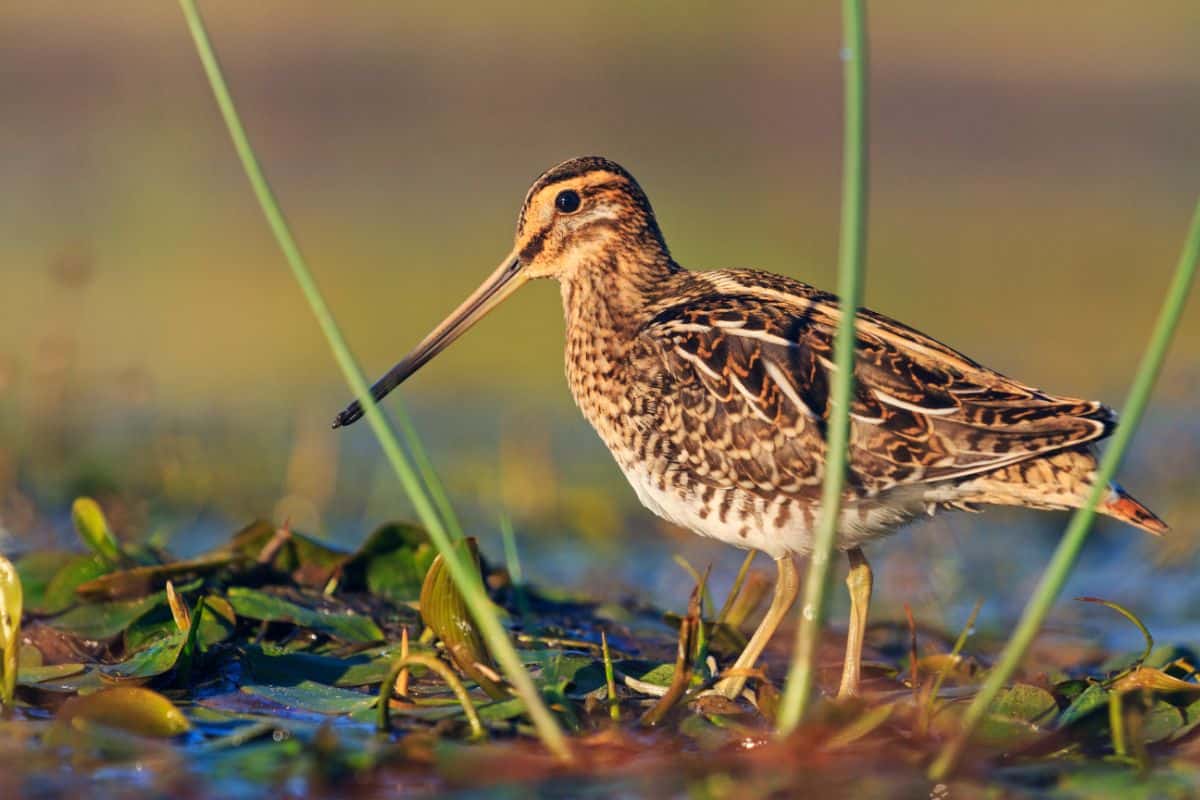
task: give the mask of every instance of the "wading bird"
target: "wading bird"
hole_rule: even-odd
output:
[[[788,278],[751,270],[687,271],[672,259],[644,190],[624,168],[602,157],[569,159],[541,175],[529,189],[518,219],[514,248],[489,278],[371,389],[378,401],[531,278],[554,278],[560,283],[566,322],[566,374],[573,397],[647,508],[668,521],[741,548],[754,548],[774,557],[779,576],[765,617],[717,689],[730,697],[740,694],[750,670],[794,602],[799,587],[793,556],[809,553],[818,515],[826,452],[833,341],[840,315],[837,297]],[[1090,445],[1115,429],[1115,413],[1098,402],[1055,396],[1013,380],[884,315],[863,309],[858,318],[848,477],[837,528],[839,548],[848,554],[851,614],[839,696],[856,694],[873,576],[860,547],[913,519],[943,509],[975,510],[982,504],[1065,510],[1083,505],[1095,478],[1096,460]],[[1099,511],[1153,533],[1166,531],[1163,521],[1113,483]],[[364,413],[356,401],[338,416],[333,427],[351,424]]]

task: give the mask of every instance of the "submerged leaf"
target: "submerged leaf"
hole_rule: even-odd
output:
[[[112,533],[105,515],[97,502],[89,497],[80,497],[72,504],[72,519],[77,533],[85,545],[110,565],[117,565],[121,560],[121,551],[116,539]]]
[[[72,698],[63,704],[56,717],[60,722],[71,723],[80,720],[97,723],[144,736],[157,737],[172,737],[189,731],[191,727],[186,717],[171,701],[154,691],[138,687],[115,687]]]

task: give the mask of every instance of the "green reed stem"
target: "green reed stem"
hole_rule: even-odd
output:
[[[517,694],[523,701],[538,735],[548,749],[565,762],[573,760],[566,739],[522,663],[476,574],[460,556],[447,533],[445,525],[422,487],[420,478],[406,457],[386,417],[371,397],[366,379],[350,350],[304,259],[262,170],[237,112],[194,0],[179,0],[204,69],[240,160],[268,223],[313,313],[348,384],[361,404],[384,453],[443,560],[491,651]]]
[[[443,485],[409,415],[401,402],[397,399],[394,412],[406,444],[427,489],[449,533],[451,540],[456,542],[466,538],[463,530]]]
[[[814,680],[818,640],[826,612],[831,558],[835,550],[841,496],[848,462],[849,409],[852,396],[856,313],[861,302],[867,237],[867,190],[868,168],[867,143],[868,57],[865,0],[843,0],[844,121],[843,140],[843,175],[838,288],[841,316],[836,336],[834,352],[836,366],[828,422],[826,468],[821,499],[821,512],[804,589],[801,618],[791,665],[778,717],[778,731],[783,734],[791,733],[805,717]]]
[[[946,746],[931,766],[929,773],[932,780],[941,780],[952,771],[970,735],[979,724],[992,701],[1017,669],[1069,575],[1090,529],[1098,503],[1105,493],[1143,416],[1168,348],[1179,322],[1200,261],[1200,200],[1194,211],[1186,241],[1172,281],[1123,408],[1122,420],[1099,463],[1094,486],[1085,505],[1076,511],[1002,655],[962,718],[962,730]]]

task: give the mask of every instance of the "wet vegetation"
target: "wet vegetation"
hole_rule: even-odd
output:
[[[1096,614],[1119,614],[1142,632],[1144,648],[1118,655],[1051,645],[997,696],[970,745],[966,769],[939,789],[924,773],[940,746],[957,733],[965,704],[988,673],[995,642],[976,641],[973,613],[956,636],[911,625],[873,625],[865,695],[847,702],[820,701],[810,721],[786,739],[773,736],[784,665],[775,654],[736,702],[706,691],[739,650],[765,587],[758,579],[739,581],[729,598],[711,598],[703,579],[675,613],[633,604],[600,606],[584,597],[552,596],[512,580],[513,569],[474,559],[523,661],[557,720],[570,734],[571,765],[553,758],[537,740],[522,701],[512,695],[422,530],[407,524],[383,525],[353,553],[264,521],[249,524],[212,552],[185,561],[169,560],[153,547],[121,545],[93,500],[80,498],[73,516],[81,545],[71,552],[31,552],[0,572],[4,677],[16,690],[5,706],[0,764],[7,796],[52,796],[95,784],[115,793],[184,791],[186,796],[242,796],[269,789],[307,795],[413,796],[454,789],[532,786],[579,795],[637,791],[716,798],[810,790],[989,796],[1089,797],[1135,789],[1156,796],[1192,796],[1200,784],[1200,686],[1195,649],[1156,642],[1131,611],[1092,597]],[[820,683],[835,686],[837,641],[828,641]]]
[[[324,419],[298,419],[294,439],[282,444],[278,420],[258,419],[253,434],[223,417],[180,428],[174,419],[108,414],[111,406],[148,407],[153,377],[134,368],[97,382],[79,343],[99,340],[131,319],[122,283],[120,302],[90,303],[122,317],[114,326],[85,323],[83,294],[94,278],[91,246],[63,245],[48,270],[59,299],[45,336],[30,357],[0,358],[0,796],[418,796],[485,789],[497,795],[741,797],[804,794],[943,798],[1192,796],[1200,792],[1200,641],[1186,624],[1158,642],[1133,608],[1102,597],[1079,597],[1074,619],[1117,631],[1143,643],[1129,652],[1077,636],[1043,632],[1015,675],[995,668],[1010,631],[978,621],[1005,604],[1022,599],[990,592],[969,611],[971,588],[960,578],[957,604],[924,615],[906,600],[869,629],[866,692],[859,699],[833,702],[841,649],[839,631],[827,630],[814,652],[817,693],[802,725],[788,736],[777,736],[789,663],[785,636],[736,701],[708,691],[744,645],[770,587],[747,558],[730,589],[717,595],[708,576],[678,555],[693,590],[655,593],[658,606],[589,588],[564,592],[524,581],[522,551],[506,518],[500,523],[503,545],[484,555],[459,529],[482,534],[492,525],[469,517],[462,526],[404,416],[402,432],[432,503],[413,501],[423,526],[404,521],[372,529],[379,497],[394,493],[391,474],[363,472],[332,502],[338,450],[309,432]],[[937,260],[912,255],[924,251],[896,235],[904,220],[884,224],[883,238],[900,268],[881,274],[886,292],[961,249],[967,288],[984,286],[999,305],[1068,294],[1096,303],[1121,295],[1129,258],[1100,243],[1101,236],[1062,241],[1084,271],[1036,268],[1032,282],[983,280],[1031,260],[1008,240],[1002,246],[938,214]],[[556,492],[562,505],[536,532],[587,536],[568,559],[597,565],[653,560],[638,533],[617,538],[624,511],[611,499],[611,485],[586,495],[565,485],[526,434],[500,442],[521,457],[502,459],[516,492],[501,490],[500,505],[518,513]],[[1186,370],[1173,378],[1173,405],[1156,419],[1157,460],[1140,457],[1144,480],[1174,498],[1173,523],[1185,521],[1155,565],[1185,562],[1178,582],[1152,592],[1156,608],[1189,605],[1187,560],[1198,546],[1188,511],[1195,509],[1194,395]],[[1134,350],[1149,327],[1151,291],[1125,306],[1124,327],[1098,350],[1111,370],[1106,388],[1124,385]],[[1154,242],[1174,241],[1178,202],[1106,211],[1127,226],[1139,259]],[[179,358],[195,383],[217,374],[237,388],[264,385],[261,367],[237,367],[238,359]],[[479,440],[458,449],[450,477],[467,476],[455,488],[492,514],[495,498],[482,497]],[[463,209],[452,203],[454,231],[418,222],[413,207],[402,239],[425,227],[437,246],[418,260],[439,266],[460,241]],[[1044,374],[1090,377],[1087,355],[1027,346],[1023,352]],[[763,241],[782,241],[796,217],[829,221],[825,188],[786,209]],[[1056,310],[1048,327],[1011,332],[1031,343],[1073,335],[1092,323],[1074,308]],[[982,710],[957,767],[945,781],[928,777],[938,755],[965,730],[972,701]],[[689,231],[708,251],[741,259],[738,248],[722,252],[732,217],[760,226],[756,209]],[[242,294],[256,303],[241,315],[290,333],[302,327],[296,314],[263,307],[261,290]],[[904,169],[891,176],[904,206],[927,204],[946,187],[906,179]],[[1063,63],[1042,66],[1033,82],[987,84],[1001,98],[1035,97]],[[529,354],[505,345],[502,378],[510,368],[556,362],[533,340]],[[920,573],[946,571],[945,554],[927,552],[893,559]],[[634,85],[651,87],[644,109],[657,109],[677,91],[654,89],[653,70],[630,70]],[[269,338],[200,326],[207,347],[224,334],[249,352]],[[138,148],[137,164],[180,163],[179,147]],[[345,69],[333,47],[311,68],[334,86]],[[953,319],[954,304],[924,303],[905,283],[898,311],[906,304]],[[137,181],[137,221],[164,216],[142,198],[167,181]],[[438,189],[456,174],[473,193],[479,176],[429,161]],[[167,283],[207,271],[190,267],[174,236],[164,235],[180,268],[168,271]],[[758,167],[767,196],[782,196],[763,176],[810,172],[780,165],[776,155]],[[1058,211],[1062,189],[1047,185],[1021,202]],[[987,60],[1009,66],[1013,31],[997,33]],[[1033,212],[1031,240],[1052,237],[1061,220]],[[426,291],[404,270],[405,307],[420,307]],[[194,174],[209,176],[224,149],[196,158]],[[1179,104],[1159,103],[1151,115],[1166,131]],[[88,445],[88,425],[121,442],[107,449]],[[472,381],[502,362],[484,347]],[[323,189],[297,199],[326,218]],[[395,141],[376,117],[365,140]],[[1177,315],[1188,290],[1181,266],[1174,295]],[[204,546],[178,547],[190,532],[207,531]],[[979,158],[963,158],[965,177],[976,181]],[[390,341],[396,324],[417,329],[423,322],[385,319]],[[926,115],[892,113],[892,129]],[[287,472],[285,496],[264,476]],[[258,513],[284,523],[226,521]],[[356,219],[350,239],[370,228],[369,214]],[[99,356],[110,368],[114,355],[129,348],[107,346]],[[630,55],[612,46],[603,55],[621,64]],[[1161,38],[1149,50],[1153,65],[1163,63]],[[832,81],[832,73],[811,72],[815,88]],[[411,192],[438,208],[437,191]],[[1122,55],[1135,58],[1122,22]],[[455,388],[455,427],[466,400]],[[320,349],[286,336],[298,353]],[[1182,352],[1194,356],[1196,340],[1184,336]],[[445,48],[455,59],[478,45]],[[357,47],[346,64],[368,63]],[[953,163],[955,153],[938,153],[938,163]]]

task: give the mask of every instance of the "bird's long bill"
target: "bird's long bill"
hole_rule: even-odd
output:
[[[371,394],[377,402],[446,348],[476,322],[483,317],[529,279],[521,264],[518,254],[515,250],[502,261],[500,265],[470,296],[371,388]],[[339,414],[333,424],[334,429],[350,424],[361,418],[364,412],[359,402],[355,401]]]

